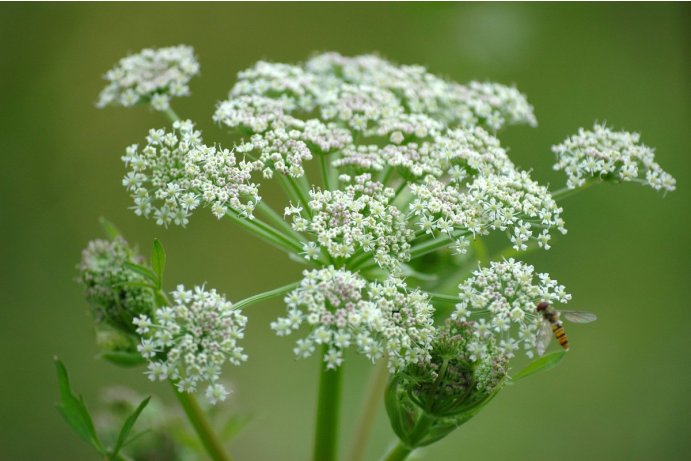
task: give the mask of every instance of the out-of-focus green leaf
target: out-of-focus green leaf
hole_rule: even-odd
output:
[[[63,363],[56,357],[54,358],[56,366],[61,399],[57,406],[58,410],[71,428],[84,440],[89,443],[103,456],[104,450],[95,430],[91,417],[85,404],[82,398],[74,395],[70,387],[67,371]]]
[[[533,361],[526,367],[511,377],[514,382],[539,372],[548,370],[554,367],[562,360],[566,353],[563,349],[543,356]]]
[[[148,268],[144,266],[135,263],[129,262],[125,262],[124,267],[137,273],[145,277],[151,281],[158,286],[158,278],[155,273]]]
[[[146,363],[146,361],[140,354],[136,352],[116,351],[109,351],[107,352],[103,352],[100,357],[116,365],[127,367],[134,367]]]
[[[116,226],[111,222],[104,217],[100,217],[99,222],[103,230],[108,237],[112,239],[115,239],[122,236],[122,234]]]
[[[141,413],[148,404],[151,397],[147,397],[140,403],[134,411],[125,421],[120,431],[116,444],[111,453],[111,458],[116,459],[119,452],[127,440],[133,426]]]

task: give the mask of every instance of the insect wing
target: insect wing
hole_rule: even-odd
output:
[[[550,323],[546,321],[544,321],[537,335],[536,342],[536,350],[539,356],[542,356],[547,348],[553,336],[554,336],[552,330]]]
[[[594,313],[582,311],[573,311],[563,310],[559,312],[564,316],[564,318],[574,323],[589,323],[597,320],[597,316]]]

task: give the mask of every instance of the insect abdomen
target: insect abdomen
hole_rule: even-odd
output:
[[[568,339],[563,326],[561,322],[557,321],[558,322],[552,323],[552,330],[555,336],[559,343],[565,350],[569,350],[569,346]]]

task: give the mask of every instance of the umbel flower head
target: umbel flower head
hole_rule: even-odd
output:
[[[508,358],[496,344],[492,337],[478,338],[475,324],[457,320],[447,320],[445,325],[437,329],[429,361],[412,363],[391,377],[385,395],[386,409],[395,432],[408,447],[413,448],[426,445],[443,437],[468,420],[493,398],[504,384],[508,369]],[[479,347],[483,353],[478,354]]]
[[[142,286],[145,279],[137,273],[126,268],[125,262],[140,263],[144,260],[121,236],[111,240],[96,240],[89,242],[88,246],[83,250],[81,262],[79,266],[79,280],[85,289],[85,296],[91,307],[96,321],[107,325],[126,334],[135,334],[135,328],[132,322],[138,315],[149,315],[154,309],[154,296],[150,289]],[[113,334],[102,333],[100,339],[113,339]]]
[[[541,301],[553,304],[566,304],[572,297],[566,292],[564,286],[559,284],[546,273],[535,274],[533,266],[512,259],[496,262],[491,262],[489,267],[477,269],[470,278],[459,285],[459,302],[450,318],[461,320],[476,318],[474,333],[481,341],[495,336],[499,341],[498,348],[500,352],[510,358],[522,346],[529,358],[537,351],[539,334],[543,321],[542,315],[537,312],[536,307]]]
[[[654,161],[654,149],[640,143],[640,134],[623,131],[613,131],[604,125],[596,124],[592,130],[579,129],[579,133],[568,138],[562,143],[551,148],[558,158],[554,170],[564,170],[568,178],[567,187],[576,188],[593,179],[616,181],[633,181],[642,183],[657,190],[672,191],[676,188],[676,180]]]
[[[411,363],[428,360],[433,334],[433,308],[424,294],[418,290],[409,291],[400,279],[390,278],[382,282],[368,282],[356,273],[329,267],[321,270],[305,271],[300,287],[288,294],[285,299],[288,307],[288,314],[271,323],[271,328],[279,335],[288,335],[305,324],[309,329],[308,336],[298,340],[294,352],[299,357],[309,357],[315,350],[316,346],[321,346],[327,350],[323,358],[328,368],[336,368],[343,363],[343,350],[352,346],[374,362],[384,356],[391,371]]]
[[[286,208],[286,215],[292,216],[292,226],[296,231],[305,233],[315,240],[305,244],[305,254],[308,259],[318,259],[321,250],[337,261],[346,261],[358,251],[374,255],[375,262],[395,272],[400,263],[409,259],[410,241],[415,235],[407,226],[404,213],[389,203],[394,195],[394,190],[383,186],[380,182],[373,181],[368,173],[353,178],[342,174],[340,179],[345,186],[342,190],[326,191],[314,189],[310,191],[309,209],[312,215],[298,207],[293,206]]]
[[[141,338],[138,351],[149,363],[147,374],[152,381],[173,379],[181,392],[194,393],[201,383],[207,383],[206,396],[212,404],[225,399],[228,391],[219,382],[222,366],[227,361],[237,366],[248,359],[238,341],[243,338],[247,318],[228,301],[214,290],[206,290],[198,285],[192,290],[187,290],[180,284],[172,294],[172,305],[158,308],[152,315],[141,315],[133,321]]]
[[[145,49],[136,54],[128,56],[120,60],[117,66],[106,73],[105,78],[109,83],[100,94],[97,106],[102,107],[110,105],[118,105],[127,107],[142,103],[150,103],[155,110],[168,110],[171,97],[188,96],[190,92],[188,84],[192,77],[199,73],[199,65],[194,54],[194,50],[188,46],[181,46],[153,49]]]
[[[190,120],[173,122],[172,132],[161,129],[151,129],[146,139],[146,146],[141,150],[137,144],[129,146],[123,159],[129,170],[123,180],[123,185],[132,195],[135,213],[145,217],[153,216],[157,224],[166,226],[172,223],[184,226],[195,209],[202,205],[210,207],[213,214],[221,219],[230,209],[249,217],[259,199],[257,185],[250,182],[254,165],[246,162],[237,160],[233,152],[203,144],[200,133]]]

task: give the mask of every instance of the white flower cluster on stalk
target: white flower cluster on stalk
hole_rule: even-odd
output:
[[[317,346],[327,346],[323,359],[329,369],[342,365],[344,349],[353,346],[373,362],[384,356],[391,371],[399,369],[409,364],[427,360],[434,335],[432,314],[434,310],[426,295],[417,290],[409,291],[400,279],[389,278],[382,282],[369,282],[358,274],[329,267],[325,269],[306,271],[299,287],[287,295],[285,299],[289,314],[272,322],[271,327],[279,335],[288,335],[305,324],[310,328],[307,337],[298,340],[294,352],[299,357],[307,357],[313,354]]]
[[[128,56],[120,60],[117,66],[106,73],[105,78],[109,83],[99,96],[98,107],[104,107],[110,105],[119,105],[127,107],[142,103],[150,103],[155,110],[168,110],[171,97],[186,96],[190,94],[188,84],[192,77],[198,74],[200,67],[194,54],[192,47],[182,45],[173,47],[154,49],[145,49],[137,54]]]
[[[562,233],[567,233],[561,215],[562,209],[558,207],[548,190],[531,179],[527,173],[515,171],[504,175],[491,174],[486,176],[479,176],[465,189],[461,189],[452,183],[446,184],[429,176],[424,183],[411,185],[411,191],[414,199],[410,206],[410,213],[418,217],[417,226],[426,233],[441,233],[450,236],[463,247],[467,246],[468,236],[486,235],[491,230],[507,231],[514,248],[518,250],[526,250],[529,240],[536,240],[539,246],[548,249],[551,237],[550,230],[555,229]]]
[[[142,315],[133,320],[142,339],[137,351],[149,362],[147,374],[152,381],[172,379],[181,392],[195,393],[200,383],[207,383],[206,396],[212,404],[225,399],[227,392],[224,386],[218,382],[222,367],[227,361],[237,366],[248,359],[238,341],[243,338],[247,318],[228,301],[214,290],[208,291],[198,286],[191,290],[187,290],[181,285],[171,293],[173,304],[156,309],[152,316]]]
[[[654,149],[640,143],[640,134],[623,131],[613,131],[604,125],[596,124],[592,130],[579,129],[579,133],[568,138],[562,143],[551,148],[557,157],[557,162],[554,166],[554,170],[563,170],[568,176],[568,188],[576,188],[585,184],[588,180],[595,179],[622,181],[636,181],[648,185],[656,190],[673,191],[677,185],[675,179],[654,161]]]
[[[313,189],[310,193],[309,207],[312,215],[296,206],[286,208],[286,215],[291,216],[293,229],[313,237],[314,241],[305,244],[305,254],[308,259],[317,259],[322,248],[334,261],[346,261],[358,252],[373,255],[378,264],[395,272],[400,262],[409,260],[409,243],[415,235],[407,226],[404,214],[397,208],[389,203],[394,194],[393,189],[385,188],[381,183],[371,180],[370,175],[365,174],[354,178],[341,175],[341,181],[346,184],[343,190],[325,191]]]
[[[171,132],[161,129],[151,129],[146,139],[146,146],[141,150],[137,144],[129,146],[123,159],[129,170],[122,183],[132,195],[135,214],[146,217],[153,216],[158,224],[166,226],[172,223],[183,226],[187,224],[191,213],[202,204],[210,207],[213,214],[221,219],[230,209],[249,217],[259,199],[258,186],[251,182],[251,174],[254,168],[253,164],[242,160],[238,161],[232,151],[202,144],[200,131],[194,129],[193,122],[189,121],[175,121]]]
[[[452,319],[467,320],[474,316],[480,318],[475,321],[475,333],[479,340],[487,336],[496,336],[499,340],[498,348],[510,358],[522,346],[528,356],[532,357],[537,350],[537,342],[540,329],[544,321],[542,314],[538,313],[537,306],[541,301],[553,304],[566,304],[572,297],[566,292],[564,287],[544,273],[535,274],[533,266],[512,259],[496,262],[491,262],[490,266],[476,270],[470,278],[459,285],[459,302],[451,316]],[[475,346],[482,355],[482,340]]]

